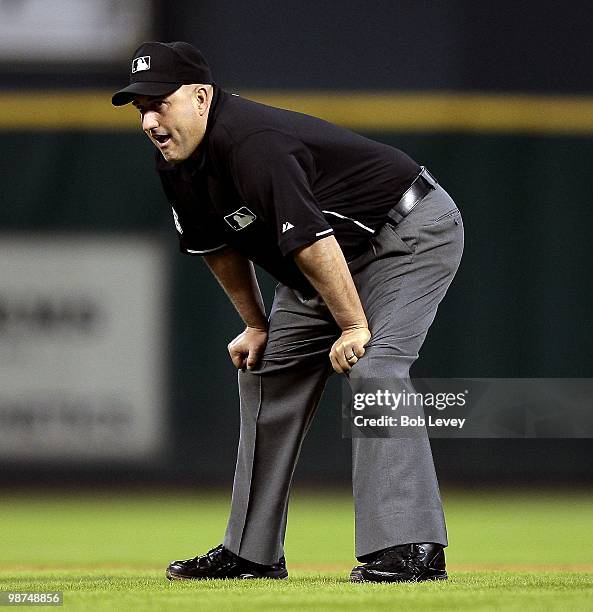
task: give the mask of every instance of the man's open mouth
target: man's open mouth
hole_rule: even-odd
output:
[[[167,134],[153,134],[153,138],[160,144],[164,144],[170,140],[170,136]]]

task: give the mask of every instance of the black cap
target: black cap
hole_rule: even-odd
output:
[[[130,85],[115,93],[112,97],[112,105],[117,106],[124,105],[132,101],[136,95],[159,96],[171,93],[184,84],[199,83],[212,83],[213,79],[207,62],[201,52],[189,43],[183,42],[145,42],[134,52],[130,70]]]

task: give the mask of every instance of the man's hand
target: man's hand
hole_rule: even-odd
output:
[[[294,256],[296,263],[322,298],[342,332],[340,337],[333,345],[330,352],[330,359],[333,369],[338,373],[347,373],[365,352],[364,346],[368,343],[371,337],[366,317],[354,282],[341,249],[334,236],[328,236],[296,251]]]
[[[256,328],[247,326],[245,330],[229,343],[228,348],[229,354],[233,363],[237,369],[245,370],[250,370],[260,361],[267,343],[268,333],[266,329]]]
[[[349,372],[354,364],[364,355],[365,351],[364,347],[369,341],[371,337],[371,333],[367,327],[356,327],[358,328],[348,329],[343,331],[340,337],[333,345],[330,352],[330,359],[333,369],[338,373],[344,373]]]

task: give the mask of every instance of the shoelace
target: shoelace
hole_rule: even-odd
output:
[[[403,570],[409,570],[413,575],[420,576],[424,571],[425,565],[421,559],[422,554],[414,553],[416,552],[411,545],[407,550],[403,550],[399,547],[395,549],[389,549],[382,552],[372,563],[375,564],[380,564],[384,561],[389,559],[400,564]]]
[[[425,564],[420,561],[418,557],[415,557],[411,555],[405,559],[405,563],[406,567],[410,569],[414,575],[419,576],[424,572],[426,568]]]
[[[398,548],[393,548],[382,551],[371,563],[379,563],[386,559],[391,559],[394,561],[404,561],[412,556],[412,551],[410,546],[406,551],[402,550],[402,547],[396,547]]]
[[[222,555],[223,549],[221,545],[209,551],[202,557],[204,560],[207,566],[209,566],[220,562]]]
[[[194,563],[199,566],[205,566],[207,567],[217,562],[217,558],[221,557],[222,550],[222,546],[219,546],[210,550],[203,555],[199,555],[182,561],[182,563]]]

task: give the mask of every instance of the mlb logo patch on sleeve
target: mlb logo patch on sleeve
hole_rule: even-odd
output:
[[[225,221],[229,224],[232,229],[238,231],[243,229],[255,221],[257,217],[254,213],[244,206],[234,212],[229,214],[224,217]]]
[[[142,57],[135,58],[132,62],[132,74],[140,71],[145,71],[150,69],[150,64],[151,56],[140,56]]]

